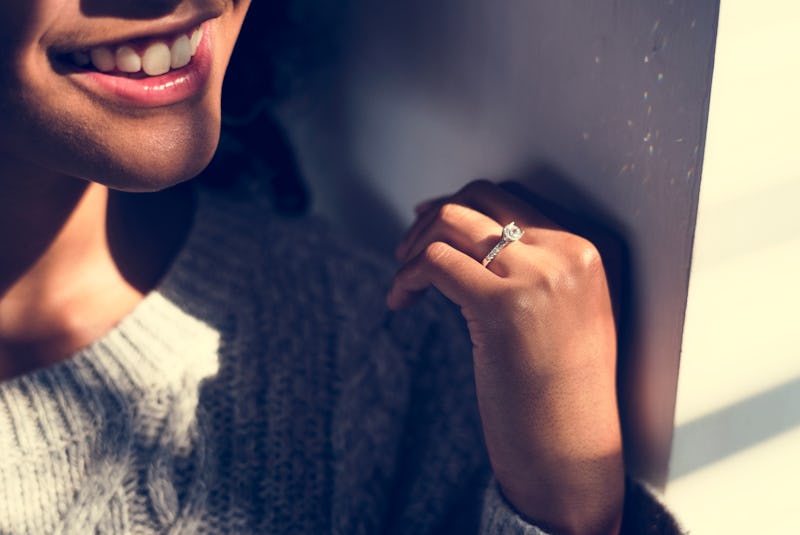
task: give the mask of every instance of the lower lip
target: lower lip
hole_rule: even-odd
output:
[[[71,74],[71,78],[85,88],[103,98],[118,102],[124,105],[142,108],[154,108],[172,105],[188,100],[204,91],[210,78],[212,63],[212,51],[209,24],[204,24],[203,37],[189,65],[162,75],[137,79],[107,74],[96,71],[83,71]]]

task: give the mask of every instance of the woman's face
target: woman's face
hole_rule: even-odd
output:
[[[17,177],[5,176],[15,171],[21,175],[31,171],[80,177],[123,190],[156,190],[195,176],[210,160],[219,136],[221,86],[224,72],[250,0],[0,0],[0,160],[0,188],[12,184]]]

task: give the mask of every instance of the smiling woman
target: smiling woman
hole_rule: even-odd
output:
[[[340,240],[314,219],[285,219],[271,212],[263,199],[235,190],[211,190],[200,184],[175,185],[198,174],[210,161],[220,135],[222,80],[249,3],[231,0],[33,0],[0,7],[0,77],[0,251],[0,533],[543,533],[612,533],[645,529],[676,530],[669,516],[636,484],[626,486],[615,392],[616,337],[613,309],[602,260],[592,242],[564,230],[524,200],[489,182],[475,182],[456,194],[424,203],[396,254],[401,266],[393,280],[387,263]],[[484,258],[513,219],[515,240]],[[444,294],[404,311],[432,285]]]
[[[205,1],[180,2],[155,19],[126,18],[124,5],[116,13],[111,9],[101,18],[88,15],[79,1],[45,0],[3,6],[3,50],[14,60],[4,63],[0,75],[4,123],[0,136],[3,152],[26,164],[128,190],[157,190],[196,175],[209,161],[216,145],[219,127],[219,104],[223,77],[246,7],[246,2]],[[180,36],[197,41],[197,53],[186,64],[186,49]],[[146,76],[128,76],[137,61]],[[32,148],[43,143],[50,148],[46,154]],[[205,38],[199,41],[203,29],[207,29]]]

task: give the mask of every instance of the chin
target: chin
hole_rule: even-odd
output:
[[[178,164],[173,161],[150,164],[146,167],[136,166],[125,166],[107,170],[103,173],[95,177],[85,177],[91,181],[104,185],[114,190],[129,192],[156,192],[192,179],[201,173],[211,161],[215,151],[211,150],[192,159],[183,161]]]
[[[122,170],[117,174],[110,176],[105,176],[101,179],[88,179],[94,182],[104,185],[113,190],[134,193],[158,192],[194,178],[202,172],[211,160],[211,155],[201,160],[197,160],[182,168],[177,169],[172,166],[163,172],[154,172],[154,169],[141,170]]]
[[[219,120],[217,116],[209,120],[198,120],[178,126],[174,122],[172,128],[161,128],[150,126],[144,129],[147,133],[133,131],[113,147],[108,147],[106,152],[107,156],[86,178],[115,190],[131,192],[152,192],[161,190],[196,177],[208,166],[217,148],[220,130]]]

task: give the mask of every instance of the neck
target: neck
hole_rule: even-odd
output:
[[[191,204],[187,189],[150,194],[132,194],[113,192],[98,184],[61,176],[44,178],[38,175],[19,182],[22,186],[5,188],[0,204],[0,250],[4,258],[0,265],[0,380],[60,361],[101,336],[127,315],[158,282],[185,238],[191,216]]]

